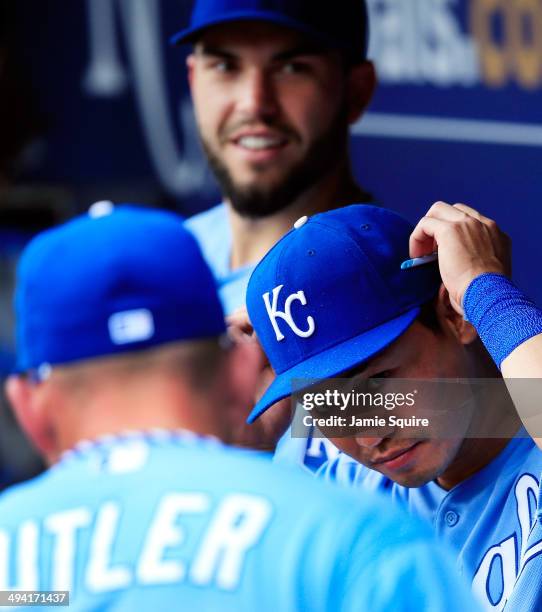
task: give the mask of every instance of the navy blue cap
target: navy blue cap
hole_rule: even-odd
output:
[[[172,44],[194,42],[204,30],[212,26],[239,21],[253,20],[264,21],[296,30],[331,48],[344,50],[352,61],[360,62],[366,59],[368,40],[368,18],[364,0],[340,0],[331,5],[327,2],[316,2],[312,0],[196,0],[188,27],[175,34],[170,40]]]
[[[247,289],[247,306],[250,320],[276,374],[276,378],[250,414],[248,422],[252,422],[271,405],[292,393],[292,380],[297,379],[322,379],[336,376],[356,366],[382,350],[401,335],[413,322],[420,312],[420,306],[435,296],[441,283],[437,263],[401,271],[401,263],[409,257],[409,237],[414,227],[397,213],[379,207],[360,204],[326,212],[297,222],[295,227],[274,246],[254,270]],[[304,387],[296,381],[296,391]]]
[[[184,227],[182,218],[173,213],[126,205],[115,207],[100,205],[87,214],[38,235],[24,250],[18,265],[15,301],[17,337],[17,371],[39,369],[46,364],[64,364],[80,360],[138,350],[176,341],[217,337],[225,331],[224,315],[218,298],[213,277],[194,238]]]

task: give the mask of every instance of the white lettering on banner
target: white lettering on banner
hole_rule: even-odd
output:
[[[103,96],[115,96],[123,93],[128,83],[128,79],[120,57],[118,41],[115,33],[114,2],[110,0],[86,0],[88,24],[89,61],[83,81],[86,91],[92,95]]]
[[[87,0],[89,35],[89,61],[83,80],[83,87],[89,95],[103,97],[113,97],[121,95],[129,79],[131,83],[140,117],[142,129],[152,163],[163,186],[176,196],[187,196],[195,193],[209,197],[216,191],[201,149],[190,98],[186,97],[179,101],[177,111],[180,125],[175,125],[176,116],[172,115],[168,99],[168,92],[163,54],[165,35],[162,31],[160,20],[160,3],[156,0]],[[126,48],[130,69],[124,69],[120,57],[115,26],[115,4],[118,8],[126,42]],[[181,130],[183,137],[182,150],[177,141],[177,127]]]
[[[515,532],[498,544],[493,546],[486,551],[473,579],[472,586],[473,592],[486,608],[500,612],[504,607],[514,587],[518,573],[539,551],[542,543],[537,541],[528,550],[526,547],[531,527],[530,498],[537,499],[539,490],[538,481],[529,474],[523,474],[515,486],[516,514],[519,524],[519,533]],[[502,592],[494,593],[491,588],[492,584],[502,584]],[[522,551],[518,550],[520,538]],[[499,576],[494,576],[494,572],[500,572]],[[495,562],[499,559],[500,563]]]
[[[308,324],[307,330],[301,330],[294,321],[291,313],[291,309],[293,301],[299,301],[303,306],[307,306],[307,300],[303,291],[298,291],[290,295],[286,300],[284,306],[284,311],[279,311],[277,303],[279,294],[284,285],[279,285],[272,290],[272,303],[270,303],[268,291],[262,296],[270,320],[276,335],[277,341],[282,341],[285,337],[278,326],[277,319],[279,318],[285,321],[295,334],[300,337],[305,338],[309,337],[315,332],[315,322],[313,316],[308,316],[306,320]]]
[[[480,81],[480,69],[477,48],[474,40],[463,30],[458,16],[455,11],[458,4],[456,0],[368,0],[368,7],[371,30],[369,57],[375,61],[380,81],[386,84],[407,83],[422,85],[427,83],[439,87],[456,85],[471,86]]]
[[[177,148],[163,130],[166,126],[171,136],[174,131],[167,112],[165,73],[162,55],[164,36],[161,31],[159,3],[155,0],[87,0],[89,58],[82,81],[85,92],[93,96],[112,97],[122,95],[130,82],[134,87],[139,100],[145,134],[149,139],[149,145],[159,172],[174,180],[173,166],[168,167],[166,161],[154,147],[153,131],[157,133],[157,142],[162,140],[171,154]],[[474,43],[463,33],[454,8],[459,3],[455,0],[367,0],[371,29],[369,56],[376,61],[380,79],[384,82],[405,82],[422,83],[426,80],[440,85],[442,80],[456,82],[477,80],[479,74]],[[129,65],[123,66],[119,37],[115,24],[116,12],[120,14],[121,21],[126,39]],[[148,114],[147,103],[142,101],[147,89],[161,113]],[[190,181],[189,168],[192,164],[186,159],[177,159],[176,163],[186,164],[185,178]],[[138,37],[140,52],[135,46]],[[189,123],[195,125],[192,116]]]

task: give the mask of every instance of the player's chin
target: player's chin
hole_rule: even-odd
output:
[[[283,180],[288,175],[292,168],[297,166],[303,159],[303,151],[287,149],[273,152],[266,155],[264,154],[243,157],[235,156],[228,156],[225,160],[231,174],[236,182],[250,181],[256,174],[261,177],[271,180]]]
[[[289,174],[288,171],[289,166],[285,164],[251,164],[241,167],[233,168],[231,174],[235,187],[241,191],[256,191],[266,193],[271,193],[282,187]]]
[[[413,470],[408,472],[400,473],[395,472],[393,473],[386,473],[382,470],[381,473],[400,485],[406,488],[417,488],[422,486],[435,479],[440,471],[436,470],[429,470],[421,468],[420,470]]]
[[[370,466],[398,484],[410,488],[422,486],[433,480],[441,473],[446,462],[445,454],[439,446],[434,444],[434,441],[426,440],[416,440],[413,448],[400,457],[391,462]]]

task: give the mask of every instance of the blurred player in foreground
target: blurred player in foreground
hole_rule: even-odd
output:
[[[541,376],[540,340],[542,331],[542,313],[509,281],[508,242],[493,222],[467,206],[436,203],[415,229],[393,212],[366,206],[354,206],[314,216],[284,237],[262,260],[250,280],[247,299],[250,321],[278,376],[250,415],[253,420],[277,400],[291,393],[293,379],[325,379],[343,374],[357,382],[377,379],[386,391],[394,392],[393,379],[492,379],[499,385],[499,366],[507,377],[517,375],[528,363],[532,376]],[[406,434],[396,426],[377,433],[363,431],[332,439],[346,454],[322,467],[323,476],[367,490],[379,490],[414,514],[429,520],[440,538],[457,551],[457,565],[485,606],[492,609],[539,610],[542,603],[540,507],[539,499],[542,454],[522,426],[503,383],[501,391],[452,406],[446,430],[438,432],[416,425]],[[398,416],[422,415],[445,404],[447,397],[440,396],[430,405],[418,402],[412,408],[396,408]],[[409,257],[424,256],[438,249],[438,262],[402,271],[401,263]],[[495,431],[510,432],[497,438]],[[487,432],[482,439],[473,432]]]
[[[203,610],[207,611],[370,610],[469,610],[469,595],[455,579],[453,567],[426,537],[424,530],[392,512],[385,503],[372,497],[365,500],[301,474],[274,466],[265,455],[226,447],[232,419],[253,393],[254,378],[247,344],[228,349],[220,344],[225,322],[212,277],[194,240],[175,215],[123,206],[113,210],[100,209],[38,236],[27,248],[20,263],[16,298],[19,375],[9,378],[6,391],[22,425],[52,467],[41,476],[6,492],[0,499],[0,589],[70,591],[72,610]]]
[[[246,287],[254,266],[276,241],[288,231],[298,217],[370,199],[353,177],[349,153],[349,127],[359,119],[371,99],[375,85],[374,66],[367,58],[368,25],[365,0],[339,0],[331,11],[328,3],[305,0],[196,0],[190,25],[174,37],[175,44],[190,43],[194,48],[187,61],[190,87],[200,137],[210,165],[218,181],[224,197],[223,202],[188,221],[217,280],[220,296],[227,315],[245,305]],[[311,469],[316,469],[328,455],[334,456],[338,450],[324,440],[293,439],[287,435],[276,456],[295,463],[304,462]],[[288,423],[277,418],[284,410],[264,416],[266,434],[253,428],[244,432],[249,444],[273,447]],[[266,371],[263,384],[268,383],[270,374]]]

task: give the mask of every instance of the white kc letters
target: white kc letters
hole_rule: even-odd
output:
[[[277,319],[283,319],[297,336],[306,338],[312,335],[315,329],[315,322],[313,316],[308,316],[306,320],[308,324],[308,329],[302,330],[297,326],[293,319],[291,312],[291,306],[294,301],[299,301],[303,306],[307,306],[307,300],[303,291],[299,291],[290,295],[286,300],[284,306],[284,311],[279,311],[277,305],[279,294],[284,285],[279,285],[272,290],[272,303],[270,303],[269,292],[263,293],[263,298],[267,312],[276,335],[277,341],[284,340],[284,336],[278,326]]]

